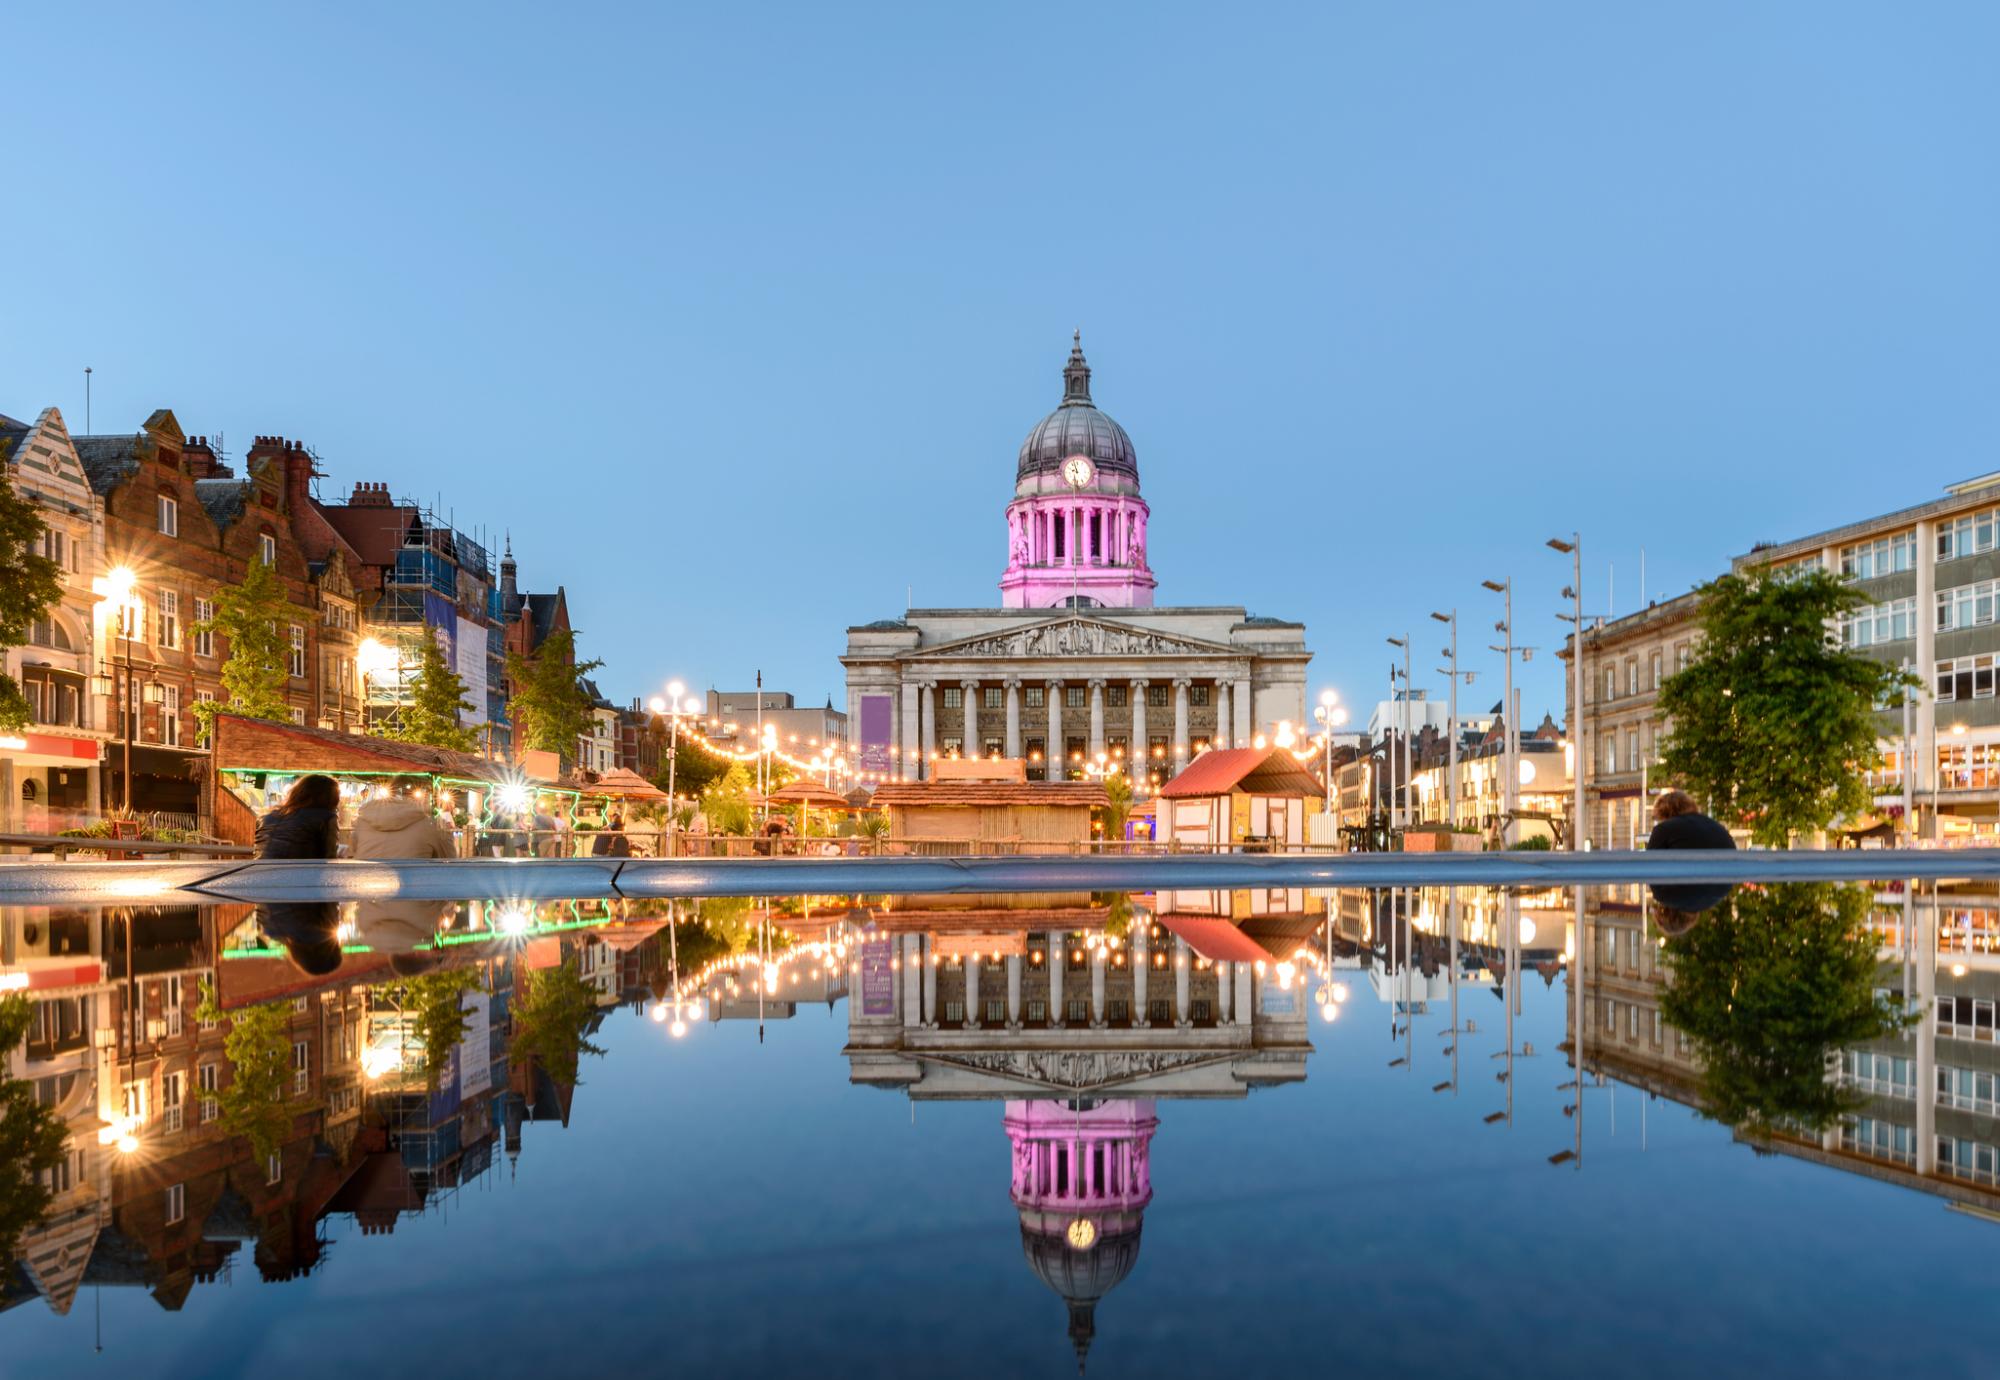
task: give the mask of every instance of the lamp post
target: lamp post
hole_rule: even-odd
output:
[[[1557,552],[1573,556],[1573,581],[1562,593],[1573,601],[1573,613],[1561,616],[1574,625],[1572,665],[1572,721],[1570,725],[1572,790],[1571,852],[1582,851],[1585,815],[1584,785],[1583,692],[1584,630],[1581,579],[1580,534],[1574,532],[1567,542],[1557,538],[1550,538],[1545,545]]]
[[[1403,661],[1401,676],[1403,683],[1403,694],[1400,718],[1403,739],[1402,788],[1403,795],[1402,814],[1405,830],[1415,821],[1415,796],[1413,774],[1411,707],[1412,686],[1411,682],[1409,636],[1386,638],[1390,646],[1402,649]],[[1392,662],[1391,679],[1393,687],[1396,672]]]
[[[1330,688],[1321,692],[1314,714],[1316,721],[1322,726],[1324,749],[1324,785],[1323,814],[1333,814],[1332,732],[1347,719],[1346,711],[1338,705],[1338,693]]]
[[[1508,832],[1514,821],[1518,784],[1518,722],[1514,704],[1512,670],[1515,649],[1512,638],[1511,577],[1504,582],[1482,581],[1482,586],[1490,591],[1502,593],[1504,600],[1504,618],[1495,625],[1495,630],[1502,633],[1505,640],[1503,646],[1491,646],[1490,650],[1501,652],[1505,659],[1505,686],[1503,694],[1503,760],[1501,844],[1506,845]]]
[[[1448,756],[1447,803],[1448,823],[1455,832],[1457,825],[1457,781],[1459,729],[1457,720],[1456,701],[1459,674],[1457,646],[1458,634],[1456,608],[1448,614],[1434,612],[1430,615],[1434,620],[1448,624],[1451,630],[1451,642],[1445,653],[1449,661],[1448,676]]]

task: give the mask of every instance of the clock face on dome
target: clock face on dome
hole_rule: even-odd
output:
[[[1078,1218],[1069,1223],[1066,1229],[1066,1236],[1068,1243],[1072,1248],[1080,1251],[1089,1249],[1094,1243],[1097,1237],[1097,1231],[1093,1222],[1084,1218]]]
[[[1074,488],[1081,488],[1089,484],[1094,475],[1094,468],[1088,458],[1082,455],[1074,455],[1063,462],[1062,473],[1065,481]]]

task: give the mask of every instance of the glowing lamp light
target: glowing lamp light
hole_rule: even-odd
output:
[[[524,784],[517,782],[509,782],[499,787],[495,793],[495,800],[499,807],[508,811],[517,811],[526,807],[529,802],[529,791]]]
[[[524,906],[508,906],[500,911],[496,920],[496,927],[500,933],[508,935],[520,935],[526,933],[531,926],[532,917],[528,908]]]
[[[1524,786],[1532,784],[1536,777],[1536,768],[1535,763],[1524,758],[1519,763],[1518,772],[1520,784]]]
[[[684,1021],[676,1019],[669,1028],[670,1037],[678,1039],[686,1035],[687,1027]]]
[[[1519,942],[1523,945],[1531,944],[1536,936],[1537,930],[1533,921],[1525,916],[1520,921]]]
[[[668,1008],[664,1002],[654,1004],[650,1011],[650,1017],[656,1023],[665,1023],[668,1013]]]
[[[1321,1003],[1318,1009],[1324,1022],[1331,1023],[1337,1019],[1339,1012],[1339,1007],[1330,1000]]]
[[[1950,969],[1951,975],[1955,978],[1961,978],[1967,975],[1968,971],[1967,965],[1963,963],[1954,963]]]
[[[137,1150],[139,1142],[136,1137],[128,1131],[117,1138],[116,1145],[119,1152],[128,1155],[133,1153]]]

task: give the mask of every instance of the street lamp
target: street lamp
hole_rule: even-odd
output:
[[[1431,618],[1447,625],[1451,628],[1451,642],[1445,653],[1449,663],[1447,673],[1449,688],[1448,719],[1448,757],[1447,802],[1448,822],[1454,831],[1458,825],[1457,803],[1457,782],[1459,733],[1456,709],[1456,699],[1459,677],[1457,643],[1458,633],[1456,608],[1448,614],[1432,611]]]
[[[1414,784],[1412,779],[1411,724],[1410,720],[1412,688],[1410,670],[1409,637],[1401,637],[1387,637],[1387,643],[1403,651],[1403,666],[1401,674],[1403,683],[1402,711],[1400,716],[1403,742],[1402,789],[1405,799],[1400,807],[1392,806],[1392,820],[1394,810],[1400,808],[1403,824],[1406,829],[1413,822],[1414,808]],[[1392,661],[1391,671],[1392,703],[1394,699],[1393,688],[1397,673]]]
[[[1560,616],[1573,623],[1574,633],[1572,664],[1572,708],[1569,728],[1572,783],[1571,852],[1582,851],[1585,803],[1583,782],[1584,764],[1582,721],[1583,705],[1583,618],[1581,577],[1580,534],[1574,532],[1567,542],[1559,538],[1549,538],[1545,545],[1559,553],[1572,555],[1573,579],[1563,593],[1573,601],[1573,614]]]
[[[118,619],[118,634],[123,643],[123,677],[121,686],[114,678],[113,683],[119,694],[119,717],[123,732],[123,771],[120,808],[130,811],[132,802],[132,779],[131,758],[136,705],[132,691],[133,672],[131,643],[138,615],[133,596],[137,581],[136,575],[130,567],[121,564],[93,582],[93,590]]]
[[[1519,738],[1518,716],[1514,702],[1512,671],[1515,648],[1512,637],[1511,582],[1511,577],[1503,582],[1485,580],[1481,582],[1484,589],[1504,594],[1504,618],[1495,625],[1495,631],[1502,633],[1505,640],[1503,646],[1489,646],[1490,650],[1501,652],[1505,659],[1505,684],[1503,694],[1503,769],[1500,841],[1503,847],[1508,843],[1508,831],[1513,824],[1517,805],[1518,780],[1516,763]]]
[[[1323,814],[1331,815],[1333,811],[1332,736],[1335,729],[1347,721],[1346,711],[1340,707],[1338,693],[1330,688],[1322,691],[1314,713],[1315,720],[1322,726],[1324,746],[1324,785]]]
[[[677,807],[676,781],[678,722],[683,712],[692,712],[694,700],[689,696],[684,703],[682,697],[685,686],[678,679],[668,682],[666,699],[655,696],[649,703],[649,708],[657,715],[664,713],[668,716],[670,741],[669,746],[669,855],[677,851],[674,845],[677,827],[677,819],[674,812]]]

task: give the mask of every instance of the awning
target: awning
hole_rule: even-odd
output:
[[[1243,962],[1274,961],[1272,955],[1228,920],[1214,917],[1162,913],[1156,917],[1168,930],[1188,943],[1200,957],[1213,961]]]
[[[5,752],[17,765],[86,768],[97,763],[101,754],[102,739],[50,734],[26,733],[0,735],[0,752]]]

